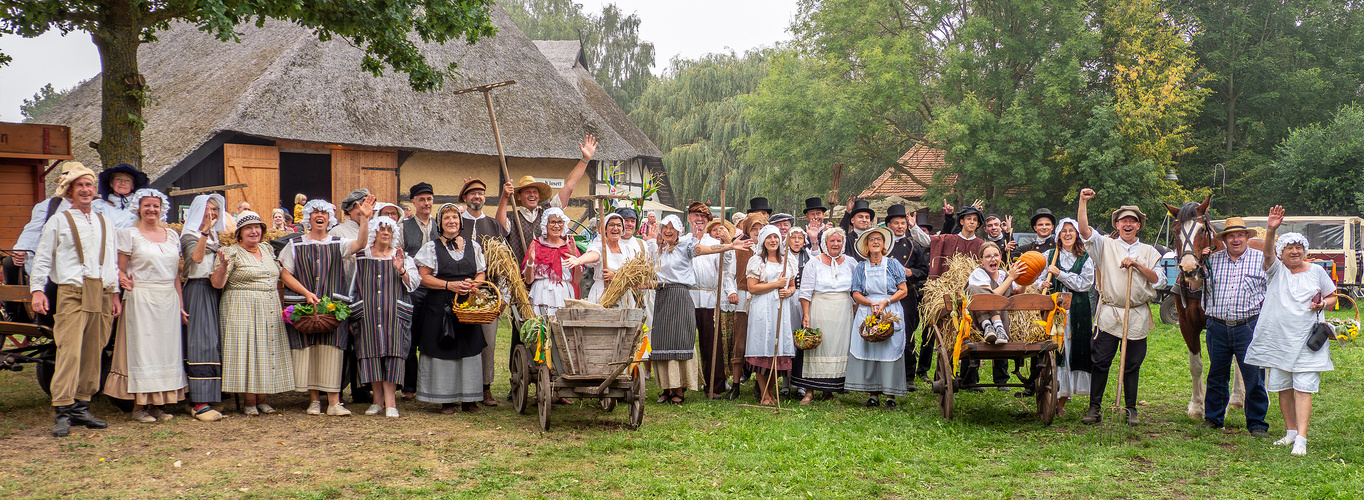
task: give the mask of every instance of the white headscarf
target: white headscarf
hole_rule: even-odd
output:
[[[773,234],[779,237],[779,251],[786,251],[786,246],[785,241],[780,238],[781,235],[780,230],[777,226],[770,224],[762,228],[755,243],[755,254],[761,254],[766,250],[765,243],[766,239]]]
[[[141,188],[128,197],[129,203],[127,210],[132,213],[136,218],[140,219],[140,213],[139,206],[143,198],[152,197],[161,199],[160,221],[166,221],[169,208],[169,200],[165,195],[156,189],[146,188]]]
[[[561,208],[553,207],[545,210],[540,224],[541,234],[548,236],[548,223],[551,217],[559,217],[564,223],[564,233],[567,234],[567,226],[568,218]]]
[[[1055,248],[1069,251],[1069,249],[1063,249],[1060,237],[1060,232],[1065,225],[1069,224],[1077,231],[1077,243],[1083,246],[1083,241],[1081,236],[1079,236],[1079,228],[1078,221],[1072,218],[1067,217],[1060,220],[1055,227],[1053,235],[1055,238]]]
[[[395,220],[388,216],[376,216],[370,219],[369,224],[367,248],[374,245],[378,231],[382,227],[389,227],[393,232],[393,237],[391,246],[399,241],[401,237],[401,225]]]
[[[402,207],[394,204],[381,202],[376,202],[375,206],[373,210],[373,216],[378,217],[382,210],[387,207],[393,207],[397,209],[399,214],[399,218],[401,218],[404,212]]]
[[[337,225],[337,221],[335,217],[335,207],[330,203],[324,200],[318,199],[309,200],[303,207],[302,212],[303,221],[306,230],[312,230],[311,214],[319,211],[326,212],[329,216],[329,221],[327,227],[328,230]]]
[[[1278,237],[1275,246],[1275,252],[1281,256],[1284,248],[1290,244],[1299,244],[1303,246],[1305,254],[1310,248],[1309,243],[1305,236],[1296,232],[1290,232]]]
[[[659,227],[668,226],[672,226],[674,230],[678,231],[680,233],[686,233],[685,227],[682,223],[681,219],[676,214],[670,214],[661,221]]]
[[[217,235],[221,232],[226,232],[225,220],[227,216],[225,209],[225,201],[223,196],[219,194],[202,194],[195,197],[192,201],[190,209],[182,228],[182,232],[191,231],[197,234],[206,214],[207,206],[210,201],[219,208],[219,215],[208,235],[210,241],[217,241]]]

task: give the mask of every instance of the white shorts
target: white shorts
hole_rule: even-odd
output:
[[[1320,372],[1291,372],[1274,368],[1266,368],[1268,375],[1266,383],[1267,392],[1279,392],[1290,389],[1304,393],[1318,393],[1320,384]]]

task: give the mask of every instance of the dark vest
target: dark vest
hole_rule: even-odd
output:
[[[479,355],[486,344],[480,325],[459,323],[451,310],[451,306],[456,297],[455,292],[438,289],[428,289],[422,308],[421,335],[418,343],[421,354],[439,359],[456,360]],[[436,278],[449,281],[457,281],[475,278],[477,265],[473,246],[466,241],[463,258],[456,260],[437,237],[435,248],[437,264],[434,274]]]

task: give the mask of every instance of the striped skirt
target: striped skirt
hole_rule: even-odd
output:
[[[651,361],[679,360],[688,360],[694,357],[696,341],[696,324],[694,314],[695,307],[691,299],[688,285],[668,284],[658,290],[655,303],[655,314],[656,320],[650,332],[650,343],[652,348]]]
[[[398,384],[402,384],[406,362],[406,357],[385,356],[381,357],[363,358],[358,359],[358,374],[360,383],[364,384],[376,382],[388,382]]]
[[[219,306],[221,291],[212,286],[208,278],[188,279],[183,288],[184,307],[189,316],[188,323],[182,328],[185,369],[189,381],[187,398],[194,403],[207,403],[220,402],[223,390],[222,375],[221,333],[219,323]]]

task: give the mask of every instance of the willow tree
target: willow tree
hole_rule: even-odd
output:
[[[585,12],[582,5],[572,0],[510,0],[501,3],[521,29],[531,38],[537,40],[577,40],[581,42],[588,70],[616,101],[621,108],[628,111],[634,99],[640,95],[654,78],[650,71],[655,63],[653,44],[639,39],[638,31],[642,20],[634,13],[626,15],[614,3],[605,5],[600,13]]]
[[[764,185],[755,166],[745,161],[743,153],[750,129],[745,117],[744,98],[755,90],[767,71],[768,54],[762,51],[750,51],[741,56],[734,54],[709,54],[697,60],[675,60],[662,78],[652,83],[635,102],[629,117],[665,154],[663,159],[669,184],[680,199],[705,201],[720,205],[720,178],[728,172],[726,207],[743,203],[751,196],[776,194],[776,185]]]
[[[309,28],[323,41],[338,37],[366,51],[360,68],[378,76],[387,68],[408,74],[411,87],[421,92],[440,88],[446,76],[456,70],[455,62],[443,68],[431,66],[419,50],[417,42],[444,43],[462,39],[468,44],[497,33],[491,22],[491,0],[390,0],[386,1],[260,0],[0,0],[0,33],[33,38],[54,30],[66,33],[81,31],[89,33],[100,54],[102,77],[101,138],[96,147],[105,166],[126,163],[141,166],[141,132],[144,127],[143,108],[155,92],[139,71],[138,47],[156,40],[156,34],[169,28],[172,22],[190,22],[222,41],[237,41],[236,25],[253,20],[259,25],[269,18],[290,21]],[[8,60],[0,53],[0,63]]]

